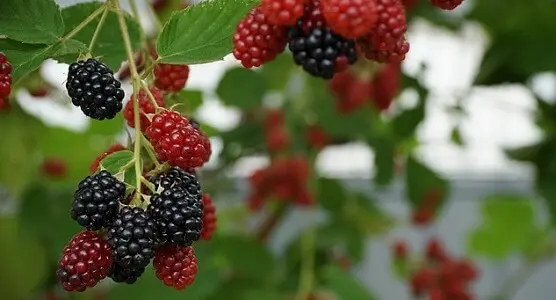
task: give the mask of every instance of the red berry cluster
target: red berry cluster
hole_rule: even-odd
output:
[[[471,300],[476,299],[469,290],[469,285],[478,278],[479,273],[476,267],[471,261],[464,259],[458,259],[451,257],[441,243],[436,239],[430,239],[426,247],[425,254],[425,263],[411,274],[409,280],[412,292],[415,297],[419,297],[428,296],[428,300]]]
[[[91,231],[82,231],[74,236],[69,243],[63,250],[63,254],[58,266],[57,277],[66,291],[77,291],[81,292],[88,288],[95,286],[101,280],[107,277],[112,265],[112,255],[110,246],[103,238],[96,233]]]
[[[216,229],[217,223],[216,213],[216,209],[209,194],[203,193],[202,197],[203,205],[203,216],[202,223],[203,221],[203,226],[201,234],[201,238],[205,240],[211,240],[213,234]]]
[[[0,52],[0,110],[6,110],[9,108],[9,104],[8,97],[11,92],[11,87],[12,81],[11,77],[12,67],[4,53]]]
[[[177,92],[183,89],[189,77],[189,73],[190,69],[188,65],[180,65],[162,64],[158,64],[155,68],[153,72],[155,79],[154,83],[157,88],[164,91],[173,92]]]
[[[109,155],[116,152],[127,149],[126,148],[120,144],[113,144],[106,150],[95,158],[95,159],[91,164],[89,169],[91,174],[95,173],[99,170],[100,162]]]
[[[430,0],[430,3],[435,6],[441,9],[446,10],[452,10],[456,8],[463,3],[463,0]]]
[[[153,263],[156,275],[165,285],[181,290],[193,283],[198,270],[196,257],[192,247],[176,246],[167,246],[157,249],[155,252]]]
[[[422,200],[418,206],[413,210],[412,215],[412,224],[420,226],[424,226],[428,225],[433,221],[436,209],[440,203],[443,195],[442,195],[441,191],[435,190],[431,190],[425,194]]]
[[[330,144],[331,140],[331,139],[328,134],[324,131],[324,129],[316,125],[309,125],[307,128],[306,137],[309,144],[312,148],[317,149],[321,149]]]
[[[162,91],[155,88],[151,88],[150,91],[154,99],[151,99],[148,94],[144,89],[141,89],[138,94],[138,98],[140,111],[140,128],[143,133],[151,123],[147,115],[150,114],[154,114],[156,111],[156,107],[165,108],[164,99],[164,94]],[[124,108],[123,116],[129,126],[133,128],[135,127],[134,116],[134,101],[135,96],[133,96],[130,101],[127,102]],[[155,108],[155,106],[153,102],[157,103]]]
[[[208,137],[186,118],[177,112],[169,110],[163,110],[152,118],[150,127],[146,127],[145,134],[151,142],[160,161],[167,161],[170,165],[186,169],[191,169],[203,166],[209,160],[211,153],[211,146]]]
[[[370,102],[374,107],[380,111],[384,111],[388,109],[399,91],[400,81],[400,63],[390,63],[385,65],[370,79],[360,77],[351,70],[336,74],[329,84],[330,88],[337,100],[336,105],[337,110],[341,113],[349,113],[365,105]]]
[[[302,157],[297,156],[289,158],[277,158],[272,161],[270,165],[251,174],[249,180],[251,191],[249,198],[249,205],[252,210],[256,210],[260,209],[268,198],[273,197],[281,201],[291,201],[297,204],[304,205],[310,205],[315,202],[307,187],[307,182],[310,172],[308,162]]]
[[[282,111],[277,109],[268,110],[266,114],[265,127],[266,138],[266,142],[267,148],[270,153],[275,153],[280,152],[286,149],[289,143],[289,137],[288,132],[284,124],[284,115]]]

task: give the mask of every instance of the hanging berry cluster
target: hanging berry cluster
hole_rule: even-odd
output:
[[[8,60],[8,59],[4,53],[0,52],[0,111],[5,110],[9,108],[8,96],[10,96],[12,79],[11,78],[12,67]]]

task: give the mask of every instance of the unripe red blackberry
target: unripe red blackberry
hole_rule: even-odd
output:
[[[153,263],[157,277],[167,286],[173,287],[177,290],[181,290],[193,283],[198,270],[196,257],[192,247],[176,246],[165,246],[156,250]]]
[[[61,158],[55,157],[48,157],[43,160],[43,161],[41,165],[41,169],[44,174],[49,177],[54,178],[63,178],[67,173],[67,165],[66,161]]]
[[[137,98],[139,102],[140,116],[140,129],[143,133],[151,123],[146,114],[155,114],[155,107],[152,102],[147,93],[144,89],[141,89],[138,94]],[[135,128],[134,115],[134,103],[135,97],[132,97],[126,104],[124,108],[123,116],[127,123],[129,127]],[[162,91],[155,88],[151,88],[150,91],[158,107],[165,108],[164,99],[164,95]]]
[[[290,39],[289,48],[292,53],[294,61],[297,65],[302,66],[305,71],[314,76],[326,79],[332,79],[341,67],[345,68],[344,59],[349,64],[353,64],[357,59],[355,44],[352,40],[347,40],[334,33],[327,27],[318,27],[311,30],[307,33],[304,32],[302,20],[296,26],[292,27],[288,30],[288,35]]]
[[[94,175],[88,176],[80,182],[74,196],[73,203],[70,214],[73,219],[82,226],[90,230],[99,230],[110,222],[116,217],[120,203],[125,198],[125,185],[105,170]]]
[[[203,210],[202,203],[196,195],[192,195],[178,184],[165,189],[159,193],[153,194],[150,200],[151,202],[147,210],[152,216],[155,223],[161,244],[172,244],[185,246],[189,246],[201,237]]]
[[[95,59],[91,58],[85,61],[80,61],[70,65],[66,85],[68,93],[71,98],[74,105],[80,107],[83,113],[89,117],[100,120],[114,118],[118,112],[122,109],[122,101],[125,95],[123,90],[119,81],[114,78],[113,71],[109,69],[106,65]]]
[[[277,128],[272,128],[266,132],[266,144],[268,151],[272,153],[279,152],[285,150],[289,143],[289,138],[288,133],[284,127],[275,127]]]
[[[373,45],[365,41],[359,44],[362,46],[364,53],[366,58],[377,62],[384,63],[398,63],[406,59],[406,54],[409,52],[410,46],[404,37],[400,37],[395,43],[393,48],[388,50],[379,50]]]
[[[398,0],[375,0],[377,4],[378,19],[375,28],[368,37],[369,41],[371,42],[375,49],[382,51],[389,50],[393,50],[396,46],[398,42],[403,36],[407,29],[405,6]]]
[[[400,87],[400,76],[401,78],[400,63],[391,63],[384,66],[384,68],[379,71],[374,78],[372,83],[373,85],[372,101],[373,105],[381,111],[383,111],[389,108],[399,91]]]
[[[209,160],[212,151],[209,139],[203,132],[191,126],[188,120],[176,112],[166,110],[154,116],[151,121],[151,125],[146,129],[145,133],[152,143],[158,157],[162,161],[167,161],[170,165],[179,167],[183,169],[188,169],[200,167]]]
[[[290,25],[294,25],[304,13],[304,8],[305,0],[262,0],[261,9],[263,13],[268,20],[270,24],[285,26]]]
[[[10,106],[9,98],[0,98],[0,112],[4,111],[5,112],[9,110]]]
[[[11,76],[12,68],[11,64],[8,61],[8,59],[4,53],[0,52],[0,99],[7,99],[11,92],[11,88],[12,80]]]
[[[209,194],[203,193],[202,197],[203,207],[203,212],[201,238],[204,240],[211,240],[213,234],[216,229],[217,223],[216,213],[216,209]]]
[[[378,15],[377,6],[375,1],[367,0],[321,0],[322,10],[327,23],[333,31],[339,34],[345,38],[353,39],[361,37],[370,33],[377,23]]]
[[[88,288],[95,286],[98,282],[106,277],[112,265],[111,249],[105,240],[96,233],[89,231],[82,231],[74,236],[66,247],[64,248],[62,257],[58,265],[58,269],[56,273],[57,279],[66,291],[77,291],[81,292]]]
[[[154,83],[157,88],[164,91],[177,92],[183,89],[186,83],[189,76],[190,69],[188,65],[180,65],[162,64],[158,64],[153,72],[155,79]]]
[[[309,33],[312,29],[317,28],[326,27],[326,22],[323,13],[322,14],[321,1],[319,0],[308,0],[308,2],[305,6],[305,11],[303,16],[301,20],[302,26],[305,33]]]
[[[119,144],[113,144],[106,150],[98,156],[95,159],[91,164],[89,169],[91,173],[92,174],[96,173],[99,169],[99,168],[101,161],[109,155],[118,151],[124,150],[127,149],[123,146]]]
[[[276,25],[271,25],[259,6],[250,11],[246,17],[237,25],[236,31],[233,37],[233,56],[238,59],[245,68],[259,67],[265,63],[275,59],[277,55],[283,52],[287,43],[287,27]]]
[[[430,0],[430,3],[435,6],[441,9],[446,10],[452,10],[456,8],[463,3],[463,0]]]

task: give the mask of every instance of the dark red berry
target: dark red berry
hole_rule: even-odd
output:
[[[430,268],[425,267],[420,269],[419,269],[411,276],[410,281],[411,288],[414,295],[419,296],[428,291],[435,286],[436,282],[436,274],[435,270]]]
[[[377,23],[378,15],[377,6],[375,1],[367,0],[321,0],[321,5],[323,13],[327,23],[331,28],[335,32],[346,38],[353,39],[368,35]]]
[[[456,8],[463,3],[463,0],[430,0],[430,3],[435,6],[441,9],[446,10],[452,10]]]
[[[203,205],[203,212],[201,238],[204,240],[211,240],[213,234],[216,229],[217,224],[216,209],[209,194],[203,193],[202,197]]]
[[[0,52],[0,99],[6,98],[10,95],[11,89],[12,80],[11,76],[12,68],[11,64],[8,61],[8,59],[4,53]]]
[[[284,118],[285,120],[284,114],[281,110],[277,109],[271,109],[273,110],[269,110],[266,112],[265,125],[266,130],[270,130],[272,128],[281,127],[284,123]]]
[[[253,9],[237,26],[236,31],[233,37],[233,54],[236,59],[240,60],[242,65],[246,68],[258,67],[267,62],[274,60],[278,54],[283,52],[287,43],[287,28],[284,26],[272,25],[264,14],[260,6]]]
[[[432,261],[441,262],[446,261],[448,258],[445,250],[444,247],[438,239],[431,239],[427,244],[425,254],[427,259]]]
[[[99,170],[100,163],[103,159],[109,155],[118,151],[124,150],[127,148],[119,144],[113,144],[106,150],[98,156],[95,159],[90,165],[90,169],[91,175]]]
[[[288,146],[289,140],[288,134],[284,127],[277,127],[271,129],[266,132],[266,143],[268,151],[272,153],[277,152],[283,151]]]
[[[208,137],[201,131],[193,127],[187,119],[176,112],[168,110],[164,111],[154,116],[151,121],[151,125],[146,129],[145,134],[149,138],[155,149],[158,158],[162,161],[168,161],[170,165],[179,167],[183,169],[188,169],[200,167],[206,163],[209,159],[211,154],[211,146]]]
[[[420,226],[424,226],[428,225],[433,221],[434,217],[434,211],[430,209],[426,208],[416,208],[412,213],[412,223],[415,225]]]
[[[56,275],[58,280],[66,291],[76,291],[81,292],[88,288],[95,286],[98,282],[106,277],[112,265],[112,256],[110,247],[106,241],[95,232],[87,231],[82,231],[74,236],[66,247],[64,248],[62,257],[59,263]]]
[[[393,253],[395,258],[398,259],[403,260],[407,258],[408,252],[409,251],[408,248],[407,243],[403,241],[396,241],[393,245]]]
[[[45,97],[48,95],[49,91],[47,87],[43,85],[44,86],[41,86],[31,90],[29,90],[30,95],[34,97],[40,98]]]
[[[383,111],[388,109],[392,103],[396,95],[398,94],[400,86],[400,76],[401,76],[399,63],[392,63],[387,65],[377,73],[375,77],[372,82],[373,86],[372,98],[372,103],[379,111]]]
[[[363,47],[363,51],[366,58],[372,60],[382,63],[398,63],[406,59],[406,55],[409,51],[410,47],[409,43],[406,41],[405,37],[400,37],[395,43],[393,49],[384,50],[380,50],[373,45],[366,42],[358,44]]]
[[[157,12],[161,10],[167,5],[168,1],[169,0],[151,0],[150,3],[153,9]]]
[[[198,270],[196,257],[192,247],[176,246],[168,246],[159,248],[155,251],[155,255],[153,263],[157,277],[167,286],[173,287],[177,290],[182,290],[193,283]]]
[[[307,139],[310,146],[316,149],[321,149],[328,145],[330,141],[330,139],[327,133],[321,127],[314,125],[310,125],[307,129]]]
[[[442,289],[438,288],[434,288],[429,294],[428,300],[449,300],[444,293]]]
[[[304,13],[304,8],[305,0],[262,0],[261,9],[270,24],[277,25],[287,26],[288,25],[294,25]]]
[[[65,160],[61,158],[55,157],[48,157],[43,160],[43,161],[41,165],[41,169],[43,173],[49,177],[54,178],[60,178],[64,177],[67,173],[67,164]]]
[[[189,76],[190,69],[188,65],[179,65],[163,64],[159,64],[154,70],[153,72],[155,79],[154,83],[157,88],[164,91],[177,92],[183,89],[186,83]]]
[[[141,114],[140,115],[140,123],[141,131],[144,132],[151,122],[147,116],[147,114],[155,114],[155,107],[152,101],[145,90],[141,89],[138,95],[139,106]],[[132,97],[125,105],[123,115],[129,127],[135,128],[134,115],[134,106],[133,101],[136,97]],[[165,107],[164,100],[164,94],[162,91],[155,88],[151,88],[150,91],[152,95],[157,106],[163,108]]]
[[[372,44],[375,49],[383,51],[395,49],[398,42],[403,36],[407,29],[405,8],[399,0],[375,0],[377,4],[378,19],[374,30],[369,34],[368,39]]]
[[[3,111],[8,111],[10,108],[10,103],[8,98],[0,98],[0,112]]]
[[[309,33],[312,29],[316,28],[320,28],[325,27],[326,23],[321,7],[321,0],[308,0],[308,2],[305,6],[305,12],[302,18],[302,26],[305,33]]]

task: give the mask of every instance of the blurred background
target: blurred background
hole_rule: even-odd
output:
[[[393,245],[402,241],[417,260],[432,238],[441,240],[450,255],[471,258],[480,275],[469,288],[476,299],[554,300],[556,269],[556,239],[553,235],[555,195],[550,186],[556,177],[550,166],[556,162],[554,143],[556,98],[556,43],[553,38],[556,33],[556,2],[551,0],[513,1],[466,1],[454,11],[441,11],[422,0],[408,10],[410,25],[406,36],[412,48],[400,68],[406,77],[413,78],[426,93],[426,101],[422,100],[416,88],[402,83],[391,107],[379,113],[387,121],[423,104],[424,117],[414,125],[414,135],[400,146],[447,183],[449,188],[444,204],[425,227],[415,223],[415,204],[407,200],[407,176],[403,170],[394,174],[388,184],[377,184],[376,178],[383,160],[394,160],[393,155],[377,157],[376,145],[355,139],[341,144],[327,146],[316,155],[316,167],[320,175],[339,180],[349,189],[365,194],[387,220],[383,228],[364,237],[362,258],[349,269],[374,299],[393,300],[418,299],[411,296],[411,286],[396,264]],[[52,219],[43,218],[45,209],[58,218],[70,218],[64,214],[71,197],[71,187],[85,175],[94,156],[115,141],[125,144],[128,136],[121,120],[109,125],[99,125],[83,116],[79,109],[70,105],[64,89],[68,66],[49,59],[38,72],[49,87],[48,95],[38,97],[29,89],[17,89],[13,111],[39,121],[16,121],[9,115],[0,115],[0,125],[7,138],[0,140],[0,173],[0,235],[2,239],[0,250],[0,299],[41,299],[41,289],[65,296],[50,285],[55,253],[77,230],[69,220],[52,223]],[[263,223],[268,211],[251,214],[244,220],[246,212],[241,210],[250,192],[246,177],[270,163],[266,153],[245,154],[233,161],[221,153],[231,137],[224,134],[241,126],[245,112],[222,100],[218,87],[226,72],[240,66],[231,54],[222,61],[192,66],[186,89],[202,92],[202,102],[193,115],[212,132],[213,155],[200,173],[223,216],[218,229],[225,233],[243,225],[246,231],[257,229]],[[327,211],[290,207],[286,215],[270,235],[268,245],[274,255],[280,258],[305,229],[330,217]],[[140,282],[136,286],[114,291],[109,283],[98,288],[109,299],[152,299],[165,287]],[[27,150],[8,151],[38,137],[26,134],[36,123],[49,128],[44,138],[57,143],[43,143],[42,154]],[[202,287],[179,294],[164,294],[163,299],[220,299],[212,291],[218,290],[217,284],[201,283]],[[65,159],[69,166],[67,178],[55,179],[41,173],[41,164],[50,157]],[[13,233],[10,226],[27,226],[25,222],[47,229],[56,232],[56,236]],[[137,1],[143,26],[147,32],[155,29],[144,1]],[[63,7],[86,1],[55,0]],[[36,201],[58,201],[54,209]],[[210,271],[197,281],[211,281]],[[502,222],[505,226],[485,226],[489,222]],[[19,159],[26,152],[31,159]],[[26,220],[15,225],[12,219]],[[128,10],[127,0],[121,3]]]

